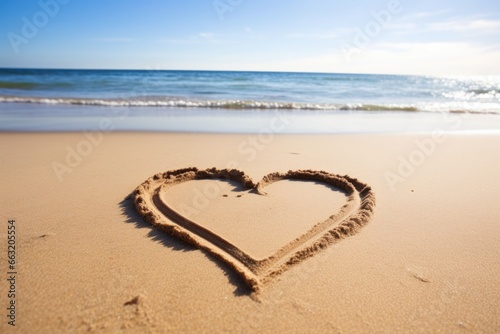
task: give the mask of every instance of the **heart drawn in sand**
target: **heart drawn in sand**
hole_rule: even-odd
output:
[[[196,168],[184,168],[154,175],[139,186],[135,191],[134,203],[137,210],[147,222],[171,235],[208,252],[226,263],[235,270],[248,286],[256,293],[263,285],[292,266],[297,264],[346,237],[356,234],[360,228],[367,224],[373,215],[375,206],[375,196],[369,186],[350,176],[342,176],[321,171],[301,170],[284,173],[272,173],[262,178],[261,182],[255,183],[241,171],[215,168],[200,170]],[[245,252],[237,245],[225,239],[185,214],[181,214],[166,200],[165,195],[174,186],[188,181],[209,179],[236,183],[260,195],[266,195],[264,188],[273,183],[284,180],[299,180],[325,184],[333,190],[342,191],[347,197],[347,202],[339,209],[335,209],[328,218],[315,224],[298,237],[292,240],[269,256],[262,259],[256,259]]]

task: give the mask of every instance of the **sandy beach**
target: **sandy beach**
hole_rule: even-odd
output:
[[[136,1],[0,0],[0,156],[0,334],[134,333],[271,333],[371,333],[500,333],[500,1],[322,1],[318,3],[302,1]]]
[[[498,257],[500,234],[498,195],[500,162],[500,136],[496,134],[431,134],[277,135],[266,139],[244,134],[103,133],[0,133],[2,189],[1,195],[2,263],[7,263],[7,221],[15,220],[17,234],[16,333],[120,332],[133,333],[200,332],[327,332],[331,333],[446,332],[496,333],[500,331],[500,264]],[[256,183],[269,173],[308,170],[355,178],[370,188],[376,199],[366,223],[260,283],[257,295],[235,267],[207,249],[202,250],[148,223],[134,207],[134,190],[151,176],[190,167],[239,170]],[[349,218],[336,216],[349,201],[349,191],[312,180],[284,180],[265,186],[263,195],[223,178],[215,180],[190,180],[173,185],[160,194],[171,208],[256,259],[264,259],[332,216],[338,217],[294,246],[291,254],[303,249]],[[354,212],[360,208],[364,195],[356,193]],[[4,314],[8,301],[3,292],[0,299]],[[3,317],[0,331],[12,330]],[[6,280],[2,278],[1,291],[8,289]],[[162,215],[163,222],[180,223]]]

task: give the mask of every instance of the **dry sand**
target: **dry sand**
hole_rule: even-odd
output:
[[[304,170],[272,173],[265,176],[258,182],[252,181],[244,172],[234,169],[210,169],[184,168],[154,175],[139,186],[134,193],[134,203],[137,210],[147,222],[176,238],[205,251],[231,267],[252,291],[252,296],[257,298],[263,284],[290,268],[345,238],[356,234],[372,217],[376,201],[373,192],[370,187],[356,179],[321,171]],[[220,200],[230,196],[219,192],[221,182],[232,182],[232,186],[241,187],[239,197],[243,196],[243,189],[248,189],[259,197],[237,203]],[[316,189],[307,189],[311,183],[330,187],[330,191],[343,193],[348,198],[341,201],[330,201]],[[301,181],[295,189],[286,189],[286,193],[273,192],[271,196],[265,198],[269,185],[284,181]],[[178,184],[188,183],[192,194],[176,205],[169,202],[169,197],[175,197]],[[234,233],[228,233],[235,229],[234,223],[256,226],[249,231],[237,234],[240,238],[234,238]],[[290,225],[281,228],[292,233],[297,237],[282,240],[275,234],[282,234],[275,228],[285,224]],[[223,228],[218,222],[222,216],[230,217],[233,225]],[[266,249],[266,242],[262,243],[260,239],[267,239],[282,247]],[[332,211],[315,217],[320,212],[314,208],[319,206],[327,208]],[[318,222],[306,228],[299,222],[309,220]],[[302,197],[314,198],[314,202],[307,207],[300,208],[308,204]],[[258,250],[250,253],[245,250],[250,243]],[[228,215],[227,207],[238,210],[236,215]],[[258,235],[251,243],[246,236],[254,233]],[[241,214],[251,219],[248,223],[240,220]],[[212,225],[195,216],[204,215]],[[198,180],[209,180],[213,183],[199,184]],[[293,198],[292,193],[300,194],[302,198]],[[205,202],[200,202],[200,197],[205,197]],[[274,234],[267,226],[273,226]],[[295,227],[295,218],[299,223]],[[299,204],[289,203],[294,200]],[[226,238],[228,234],[233,237]]]
[[[408,135],[278,135],[251,150],[249,135],[106,133],[101,141],[81,133],[42,134],[0,133],[2,189],[0,194],[2,249],[0,256],[2,275],[7,276],[6,229],[8,219],[16,219],[18,260],[16,333],[116,332],[151,333],[182,332],[469,332],[500,333],[500,260],[500,210],[498,190],[500,186],[500,135],[450,135],[438,139],[430,134]],[[283,180],[251,190],[236,180],[187,180],[159,191],[158,199],[176,212],[233,245],[258,262],[300,239],[320,224],[319,232],[298,242],[276,265],[277,270],[252,271],[250,264],[219,259],[229,253],[227,247],[214,252],[207,249],[206,239],[201,238],[203,251],[149,224],[134,208],[134,189],[156,174],[188,167],[236,169],[243,171],[254,184],[270,173],[305,170],[323,171],[339,176],[348,175],[371,188],[377,202],[365,206],[372,214],[346,237],[334,238],[282,272],[283,264],[336,228],[360,208],[365,198],[361,186],[355,193],[355,208],[340,218],[336,216],[351,200],[347,188],[329,186],[323,182]],[[250,271],[258,282],[258,297],[246,282],[244,271]],[[7,281],[0,280],[0,306],[7,307]],[[14,332],[3,315],[0,332]],[[161,216],[162,221],[181,226],[180,221]]]

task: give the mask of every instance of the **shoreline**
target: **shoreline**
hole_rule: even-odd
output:
[[[48,105],[43,108],[36,108],[19,106],[8,111],[0,111],[0,132],[73,132],[90,131],[113,132],[150,132],[260,134],[270,136],[281,134],[308,134],[421,133],[438,130],[453,132],[500,131],[500,115],[493,114],[425,112],[342,111],[320,112],[270,110],[221,110],[217,109],[139,108],[65,107]],[[84,116],[75,112],[85,111]]]

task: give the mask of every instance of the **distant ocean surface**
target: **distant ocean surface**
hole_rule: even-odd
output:
[[[12,119],[24,116],[42,117],[55,112],[58,117],[106,114],[112,108],[128,108],[132,117],[136,107],[137,115],[172,115],[172,110],[182,115],[182,109],[198,115],[215,110],[223,111],[225,115],[232,112],[251,113],[274,110],[299,113],[317,112],[338,113],[353,111],[370,113],[375,112],[411,112],[500,114],[500,77],[443,77],[386,75],[260,72],[140,70],[71,70],[39,69],[0,69],[0,115]]]
[[[115,106],[190,107],[237,109],[283,109],[332,110],[459,111],[500,113],[500,78],[447,78],[412,76],[345,74],[251,72],[132,70],[44,70],[22,69],[0,69],[0,102],[19,103],[89,105]]]

